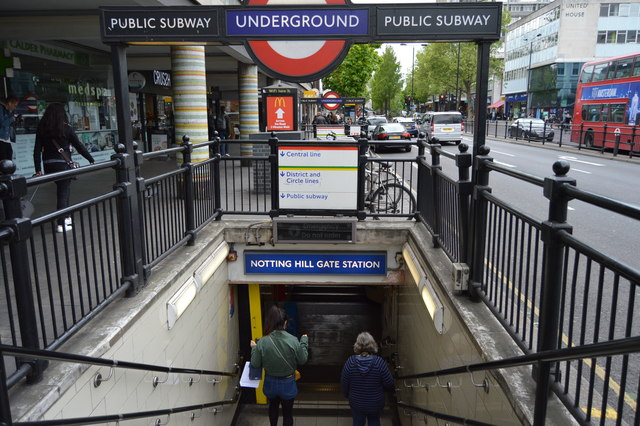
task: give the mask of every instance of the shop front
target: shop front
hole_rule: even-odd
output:
[[[505,115],[510,119],[515,119],[526,116],[527,102],[527,92],[520,92],[522,93],[511,94],[505,95]]]
[[[0,42],[13,60],[14,65],[13,74],[5,78],[5,95],[15,95],[20,101],[16,113],[22,115],[16,124],[17,135],[14,150],[14,160],[19,174],[30,176],[34,174],[33,151],[38,123],[49,103],[59,102],[65,105],[68,122],[97,162],[108,160],[114,152],[113,147],[117,137],[117,122],[110,59],[109,54],[101,55],[62,47],[52,43],[44,43],[33,41],[8,40]],[[84,166],[89,163],[77,153],[73,153],[73,160]]]
[[[152,70],[150,71],[130,71],[129,76],[129,81],[131,112],[131,119],[133,130],[133,139],[137,141],[140,149],[146,152],[161,150],[167,148],[173,139],[174,126],[171,72],[161,70]]]

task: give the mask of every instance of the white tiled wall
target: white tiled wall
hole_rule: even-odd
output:
[[[477,346],[470,338],[466,329],[456,315],[452,315],[452,324],[445,334],[438,334],[429,315],[416,286],[412,282],[398,288],[398,341],[399,365],[403,367],[398,374],[403,375],[421,373],[459,366],[483,361]],[[512,425],[521,424],[520,420],[516,417],[510,404],[492,376],[479,372],[474,374],[474,381],[479,384],[486,377],[490,382],[489,393],[485,393],[484,389],[472,386],[470,374],[442,377],[437,381],[432,378],[420,380],[421,388],[407,389],[404,385],[416,384],[415,379],[397,385],[401,390],[398,395],[399,400],[435,411],[498,425]],[[415,424],[416,419],[423,419],[423,415],[418,413],[414,419],[400,411],[400,417],[403,425]],[[447,382],[451,382],[451,392],[446,388]]]
[[[105,358],[177,367],[204,369],[219,371],[233,371],[238,349],[238,333],[237,308],[233,317],[229,317],[230,305],[230,289],[227,283],[227,267],[224,263],[199,293],[170,331],[167,326],[166,303],[184,281],[189,272],[177,275],[171,288],[155,298],[152,305],[112,345],[111,349],[101,357]],[[94,387],[93,380],[98,370],[105,379],[109,374],[109,367],[90,367],[82,375],[47,411],[42,419],[53,419],[136,412],[206,403],[234,397],[237,378],[218,377],[222,381],[215,385],[206,380],[213,378],[190,375],[157,373],[115,368],[111,379],[102,383],[99,387]],[[208,410],[196,411],[193,423],[190,418],[191,412],[172,414],[169,425],[229,425],[236,406],[225,406],[217,415]],[[164,424],[167,420],[167,415],[127,421],[127,425],[153,425],[158,417]],[[154,388],[152,384],[154,375],[165,382]],[[197,382],[189,387],[188,381],[191,376]]]

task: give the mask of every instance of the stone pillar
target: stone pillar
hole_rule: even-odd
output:
[[[171,54],[173,89],[174,116],[175,122],[175,143],[181,145],[183,136],[187,135],[193,144],[208,141],[207,101],[205,55],[204,46],[171,46]],[[209,148],[199,148],[192,151],[191,159],[194,164],[209,159]],[[194,176],[194,180],[209,177],[197,172]],[[177,159],[178,163],[182,163],[182,156],[179,152]]]
[[[240,107],[240,124],[241,140],[248,140],[250,134],[259,132],[258,78],[258,71],[256,65],[250,64],[239,63],[239,85]],[[249,156],[253,154],[253,148],[251,143],[242,143],[240,147],[240,156]],[[269,149],[267,145],[266,152],[268,153]]]

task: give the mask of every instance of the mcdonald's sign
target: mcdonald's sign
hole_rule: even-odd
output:
[[[266,99],[267,125],[267,131],[276,130],[295,130],[294,109],[294,96],[268,96]]]

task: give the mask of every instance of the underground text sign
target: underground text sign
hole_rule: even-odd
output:
[[[355,210],[357,206],[357,188],[358,150],[357,146],[281,146],[278,151],[279,207],[285,209],[316,209],[339,210]]]
[[[364,253],[343,252],[339,253],[297,253],[275,252],[268,253],[264,252],[245,252],[245,274],[330,274],[353,275],[386,275],[386,252]]]

